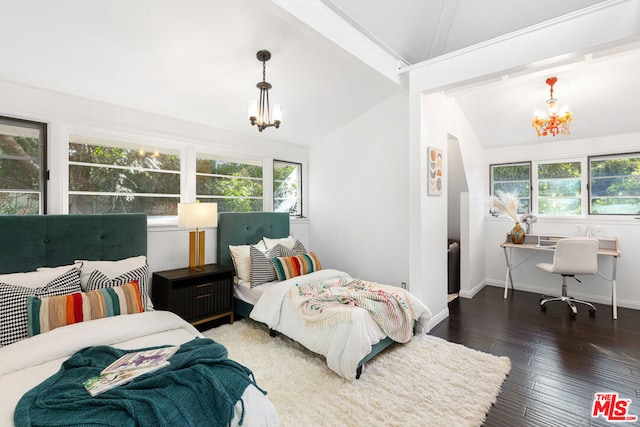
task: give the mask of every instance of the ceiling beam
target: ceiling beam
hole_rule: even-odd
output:
[[[321,0],[269,0],[290,14],[294,17],[319,33],[323,36],[398,85],[402,84],[398,71],[407,64],[390,54],[384,49],[355,28]]]

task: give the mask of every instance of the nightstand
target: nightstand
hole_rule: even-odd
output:
[[[155,308],[174,312],[195,326],[207,322],[228,316],[233,324],[233,272],[232,268],[209,263],[203,267],[202,271],[192,271],[186,268],[154,272],[152,279],[152,298]]]

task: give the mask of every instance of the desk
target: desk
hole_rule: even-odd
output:
[[[510,235],[508,233],[506,239],[501,245],[504,251],[506,264],[506,272],[504,298],[506,299],[509,286],[514,289],[511,271],[518,267],[532,256],[532,254],[527,257],[516,265],[513,265],[512,258],[513,249],[535,251],[544,251],[553,252],[555,249],[555,242],[560,239],[566,237],[580,237],[578,236],[562,236],[540,235],[527,235],[523,244],[515,244],[511,242]],[[598,271],[598,275],[612,283],[612,297],[613,319],[617,319],[616,271],[617,269],[617,260],[620,256],[620,252],[618,248],[618,242],[617,238],[607,238],[595,237],[599,242],[598,255],[613,257],[612,270],[610,279],[606,277]]]

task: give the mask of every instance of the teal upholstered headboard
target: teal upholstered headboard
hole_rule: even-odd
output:
[[[222,265],[233,266],[229,249],[229,245],[243,245],[254,244],[264,237],[275,238],[289,237],[290,231],[289,213],[285,212],[259,212],[237,213],[225,212],[227,213],[219,213],[217,235],[217,263]]]
[[[0,216],[0,273],[27,272],[43,266],[56,266],[72,264],[76,259],[103,260],[115,260],[147,254],[147,219],[145,214],[97,214],[95,215],[34,215]]]

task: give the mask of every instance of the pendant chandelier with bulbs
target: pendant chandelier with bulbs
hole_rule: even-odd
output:
[[[546,101],[547,105],[546,112],[537,111],[532,121],[532,125],[536,130],[538,137],[550,135],[554,136],[559,135],[569,135],[570,131],[569,127],[572,120],[572,114],[567,107],[563,107],[559,112],[556,100],[553,95],[553,86],[558,81],[557,77],[551,77],[546,80],[546,84],[550,86],[550,98]]]
[[[282,113],[280,108],[280,104],[273,104],[273,111],[271,111],[269,97],[269,91],[272,87],[271,83],[266,82],[266,63],[271,57],[270,51],[265,50],[261,50],[257,52],[257,59],[263,63],[263,80],[255,85],[259,90],[259,100],[249,100],[249,118],[252,125],[256,125],[261,133],[266,128],[272,126],[279,129],[282,119]]]

